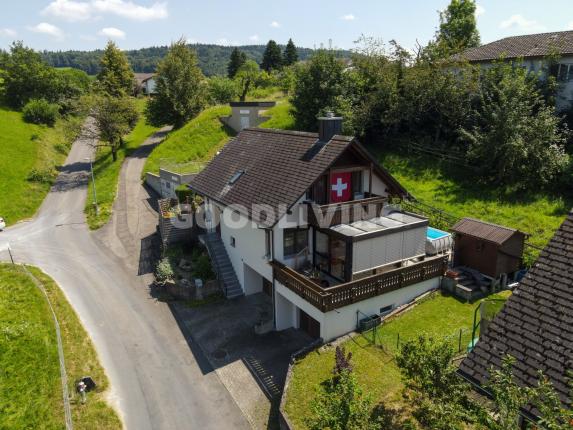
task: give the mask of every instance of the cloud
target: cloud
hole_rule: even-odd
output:
[[[516,14],[505,20],[500,23],[499,27],[502,29],[514,29],[525,32],[544,31],[545,27],[534,20],[529,20],[519,14]]]
[[[8,28],[1,28],[0,31],[0,36],[2,36],[12,38],[17,36],[17,32],[15,30]]]
[[[62,30],[56,26],[45,22],[43,22],[35,26],[30,26],[26,28],[31,31],[37,33],[49,35],[57,39],[61,40],[64,38],[64,34]]]
[[[486,11],[484,7],[479,4],[476,4],[475,16],[478,17],[479,17],[485,14]]]
[[[571,21],[570,23],[569,21],[568,28],[569,30],[573,30],[573,21]]]
[[[82,2],[78,2],[70,0],[54,0],[41,12],[45,15],[49,15],[72,22],[83,21],[90,19],[92,12],[92,7],[90,3]]]
[[[348,14],[341,17],[341,19],[345,21],[352,21],[356,20],[356,17],[352,14]]]
[[[281,27],[280,23],[276,21],[272,21],[270,24],[270,27],[277,28]]]
[[[52,16],[72,22],[85,21],[90,19],[99,13],[104,14],[110,14],[137,21],[149,21],[159,19],[164,19],[168,17],[167,2],[157,2],[148,7],[140,5],[131,1],[121,0],[95,0],[85,1],[63,0],[53,0],[41,13]]]
[[[126,33],[123,31],[117,28],[111,27],[101,29],[98,33],[99,35],[107,37],[111,39],[123,39],[126,37]]]
[[[258,34],[254,34],[249,37],[249,40],[255,42],[259,41],[259,36]]]

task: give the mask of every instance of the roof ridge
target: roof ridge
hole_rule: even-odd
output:
[[[474,221],[480,223],[489,225],[495,227],[501,228],[509,231],[516,232],[520,230],[497,224],[492,222],[486,221],[471,217],[464,217],[462,220],[464,219]]]
[[[318,137],[318,132],[307,132],[303,131],[289,130],[270,128],[249,127],[242,130],[241,132],[260,132],[272,134],[292,135],[297,136],[314,137]],[[346,141],[350,141],[355,139],[355,136],[339,135],[337,134],[332,137],[331,140]]]

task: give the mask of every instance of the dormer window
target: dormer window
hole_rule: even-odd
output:
[[[231,177],[228,183],[230,185],[232,185],[238,181],[238,179],[246,172],[243,170],[239,170]]]

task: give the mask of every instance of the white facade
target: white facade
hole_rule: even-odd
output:
[[[147,95],[154,94],[156,91],[156,83],[155,78],[148,78],[143,84],[143,86],[145,94],[149,94]]]
[[[299,328],[300,309],[320,323],[320,337],[327,342],[355,330],[359,320],[365,317],[380,313],[382,309],[388,306],[396,307],[408,303],[421,294],[439,287],[441,278],[438,277],[359,302],[325,313],[316,308],[280,283],[275,280],[275,302],[276,330],[283,330],[291,327]]]

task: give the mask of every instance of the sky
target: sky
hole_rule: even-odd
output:
[[[270,38],[284,45],[291,37],[297,46],[310,47],[328,46],[331,39],[333,47],[351,49],[362,35],[388,41],[394,39],[407,49],[413,50],[418,43],[425,44],[434,34],[439,22],[438,12],[446,7],[449,0],[255,0],[18,0],[2,0],[4,6],[0,15],[0,48],[7,48],[13,40],[21,40],[36,50],[91,50],[103,47],[109,38],[116,41],[121,48],[126,49],[165,45],[184,36],[190,43],[213,43],[225,45],[265,44]],[[551,31],[573,30],[573,6],[570,0],[478,0],[476,15],[482,42],[486,43],[506,36]]]

